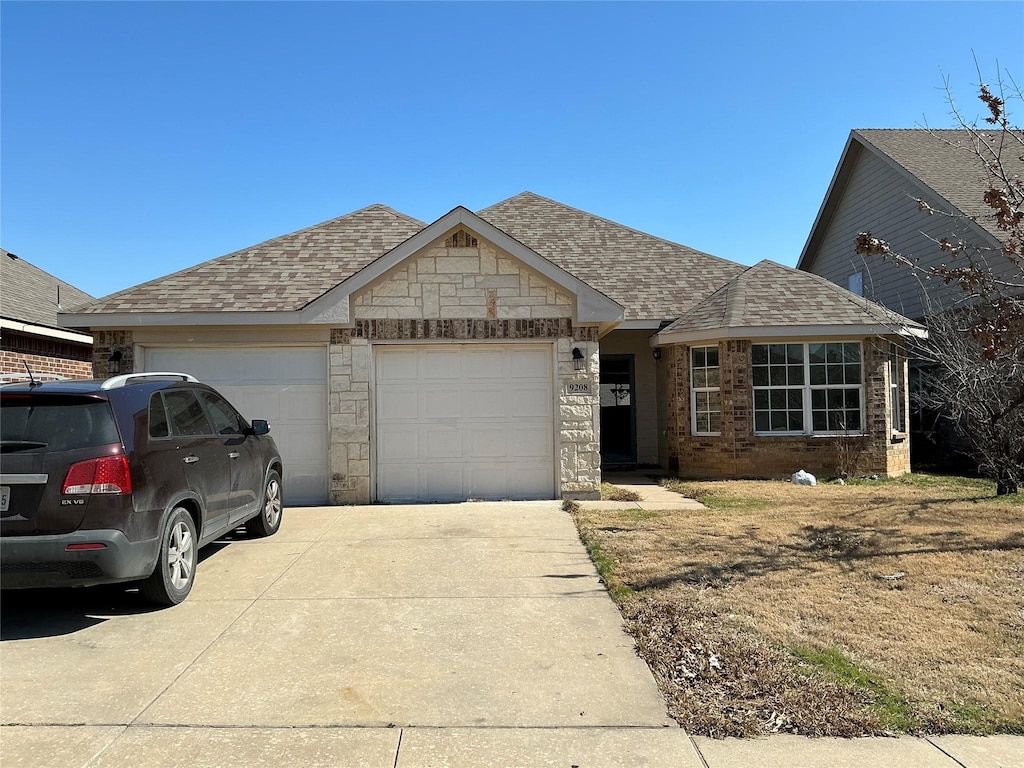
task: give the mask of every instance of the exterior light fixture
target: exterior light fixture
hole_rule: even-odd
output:
[[[573,367],[575,371],[580,371],[584,369],[585,356],[579,347],[574,347],[572,351]]]
[[[659,347],[655,347],[653,350],[653,357],[655,361],[660,361],[662,358],[662,349]]]
[[[109,374],[114,375],[120,374],[121,370],[121,362],[123,358],[123,354],[121,350],[115,350],[110,356],[108,362],[109,363],[108,370]]]

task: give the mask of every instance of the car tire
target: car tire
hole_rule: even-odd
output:
[[[151,575],[139,585],[144,597],[153,602],[163,605],[177,605],[185,599],[193,586],[196,566],[198,562],[198,538],[194,521],[188,510],[182,507],[176,507],[168,518],[163,534],[157,564]]]
[[[247,533],[254,537],[266,537],[275,534],[280,526],[283,514],[282,497],[282,486],[279,472],[272,470],[268,473],[264,487],[263,502],[260,513],[245,523]]]

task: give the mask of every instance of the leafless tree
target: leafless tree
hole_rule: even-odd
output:
[[[1008,73],[999,76],[993,88],[985,84],[979,69],[979,97],[987,115],[980,121],[967,119],[955,103],[948,79],[944,85],[953,120],[962,131],[957,141],[935,134],[935,140],[976,157],[980,178],[985,179],[981,193],[985,213],[999,233],[998,249],[967,236],[966,213],[940,210],[919,198],[916,204],[925,215],[949,217],[949,235],[933,241],[947,261],[936,266],[896,253],[885,239],[871,232],[859,232],[854,246],[860,255],[889,259],[928,278],[961,288],[963,300],[954,307],[932,307],[928,312],[929,337],[914,350],[922,362],[922,404],[943,411],[983,472],[996,479],[998,494],[1016,493],[1024,482],[1024,182],[1019,174],[1024,165],[1024,131],[1012,123],[1006,102],[1024,102],[1024,94]],[[993,269],[1005,260],[1009,267]]]

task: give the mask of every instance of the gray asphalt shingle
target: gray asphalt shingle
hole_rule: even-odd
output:
[[[72,311],[89,302],[94,301],[93,297],[6,250],[0,249],[0,315],[7,319],[30,324],[56,328],[64,328],[57,316],[58,311]]]

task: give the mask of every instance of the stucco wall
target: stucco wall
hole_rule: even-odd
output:
[[[633,355],[634,361],[637,458],[638,464],[659,464],[659,415],[657,380],[659,364],[655,360],[649,342],[652,330],[616,330],[601,338],[601,353],[605,355]]]

